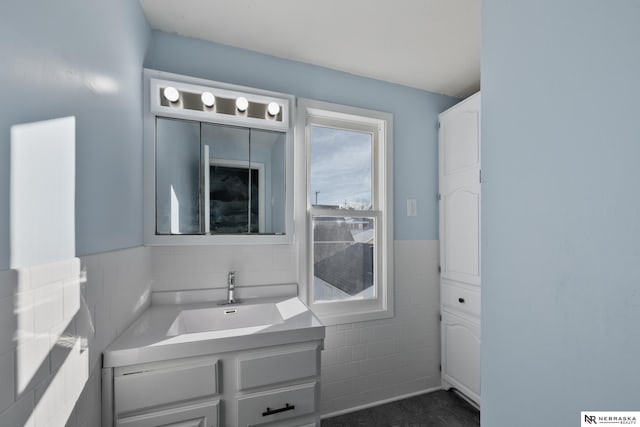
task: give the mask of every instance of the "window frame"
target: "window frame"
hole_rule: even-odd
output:
[[[393,115],[389,113],[306,99],[298,98],[296,125],[296,147],[300,149],[296,159],[297,170],[296,181],[305,183],[299,187],[297,206],[297,218],[304,220],[300,230],[305,230],[304,236],[300,236],[300,265],[301,293],[312,311],[327,325],[340,324],[388,318],[393,317],[393,179]],[[330,216],[337,217],[373,218],[375,223],[374,266],[374,286],[376,286],[376,297],[371,299],[327,301],[318,302],[314,301],[313,254],[313,218]],[[311,191],[311,126],[319,126],[372,134],[372,210],[347,210],[313,206]]]

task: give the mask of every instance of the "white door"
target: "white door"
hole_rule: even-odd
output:
[[[478,93],[440,115],[439,146],[440,240],[441,250],[441,280],[445,281],[449,280],[471,285],[480,285],[480,122],[480,94]]]

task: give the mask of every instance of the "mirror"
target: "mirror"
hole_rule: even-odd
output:
[[[286,152],[286,133],[283,132],[194,121],[156,117],[156,235],[258,234],[277,235],[286,234]]]

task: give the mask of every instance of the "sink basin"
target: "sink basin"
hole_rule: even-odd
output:
[[[243,304],[216,306],[201,308],[185,309],[180,312],[170,327],[167,335],[171,336],[185,334],[215,331],[241,329],[252,329],[244,332],[255,332],[264,328],[285,322],[276,303],[263,303],[261,304]]]
[[[296,296],[258,297],[246,296],[243,303],[220,306],[214,301],[179,304],[171,304],[151,306],[104,351],[103,358],[103,367],[123,366],[157,361],[244,350],[260,347],[288,344],[305,340],[324,339],[325,333],[324,327],[303,302]]]

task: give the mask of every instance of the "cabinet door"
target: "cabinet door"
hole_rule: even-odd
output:
[[[129,413],[146,411],[148,408],[159,407],[177,402],[191,400],[202,400],[218,393],[218,361],[207,359],[194,361],[182,362],[182,364],[149,370],[142,368],[140,372],[125,373],[115,376],[114,380],[115,398],[115,412],[120,415]]]
[[[309,346],[305,346],[276,351],[253,353],[240,357],[238,361],[238,390],[242,390],[296,380],[320,375],[320,357],[318,345]]]
[[[440,236],[441,248],[441,279],[452,280],[472,285],[480,285],[480,95],[479,93],[455,106],[440,115],[439,148]]]
[[[480,326],[471,320],[443,310],[441,327],[442,349],[442,377],[445,382],[458,389],[479,404],[480,400],[480,349],[481,345]]]
[[[129,427],[213,427],[219,426],[219,410],[220,402],[216,400],[161,410],[156,411],[149,413],[122,418],[117,419],[116,426]]]

